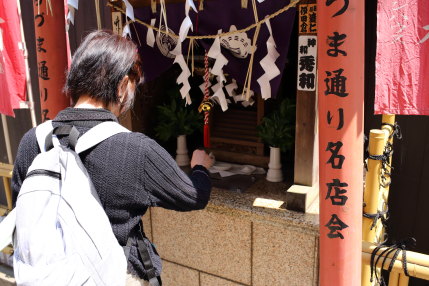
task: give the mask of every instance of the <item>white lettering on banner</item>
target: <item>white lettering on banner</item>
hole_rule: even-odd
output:
[[[4,62],[3,49],[4,51],[3,36],[3,32],[1,28],[0,29],[0,74],[3,74],[4,72],[3,64]],[[4,23],[4,20],[0,18],[0,23]]]
[[[429,39],[429,32],[422,38],[422,40],[418,43],[423,43],[427,40]],[[423,27],[423,29],[429,31],[429,26],[429,25],[427,25]]]

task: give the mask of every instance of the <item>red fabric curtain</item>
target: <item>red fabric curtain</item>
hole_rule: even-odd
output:
[[[25,101],[26,97],[25,91],[26,86],[25,62],[21,42],[21,38],[20,21],[17,6],[17,1],[13,0],[0,0],[0,113],[11,116],[15,116],[13,109],[19,108],[20,102]]]
[[[429,115],[429,82],[428,78],[429,72],[429,2],[425,0],[379,0],[378,5],[376,76],[375,103],[375,114]]]

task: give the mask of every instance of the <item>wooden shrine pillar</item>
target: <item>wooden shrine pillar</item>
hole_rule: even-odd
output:
[[[286,196],[287,203],[286,206],[289,209],[304,212],[308,212],[310,208],[315,203],[318,196],[318,141],[317,118],[317,96],[316,92],[317,80],[317,9],[316,0],[301,0],[297,7],[298,27],[298,55],[297,59],[298,63],[297,80],[296,109],[295,153],[294,168],[294,184],[288,190]]]
[[[50,1],[50,5],[48,1],[37,0],[33,1],[36,46],[37,62],[39,85],[40,98],[42,115],[42,121],[53,119],[59,111],[70,105],[70,100],[62,91],[65,81],[65,77],[68,66],[67,48],[64,1]]]
[[[319,135],[320,241],[320,286],[361,286],[362,234],[363,180],[363,130],[364,90],[364,1],[360,0],[317,0],[318,18],[317,22],[318,32],[318,100]]]

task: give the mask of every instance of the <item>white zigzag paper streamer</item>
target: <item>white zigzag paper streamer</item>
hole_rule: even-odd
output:
[[[189,15],[190,8],[192,8],[197,14],[197,10],[194,4],[193,0],[186,0],[185,7],[185,12],[186,16],[181,25],[179,32],[179,38],[182,43],[185,40],[190,28],[193,32],[193,25]]]
[[[267,54],[260,62],[261,66],[265,73],[256,81],[259,83],[261,90],[261,95],[263,99],[271,98],[271,91],[270,80],[276,77],[280,74],[280,71],[276,65],[275,62],[279,56],[279,54],[276,49],[276,45],[272,33],[272,29],[269,20],[268,18],[265,23],[269,31],[270,35],[267,42]]]
[[[69,11],[67,17],[67,22],[68,24],[72,23],[74,26],[74,23],[75,11],[78,10],[78,4],[79,0],[68,0],[67,3]]]
[[[205,94],[205,90],[206,84],[204,81],[203,83],[199,85],[199,87],[203,94]],[[210,87],[212,86],[210,80],[208,83],[208,88],[212,88]]]
[[[126,24],[124,28],[123,29],[122,37],[127,37],[127,36],[131,38],[131,33],[129,24]]]
[[[232,82],[225,86],[225,88],[229,96],[233,97],[234,96],[238,94],[235,91],[238,87],[235,79],[232,79]]]
[[[222,109],[222,111],[226,111],[228,108],[228,104],[227,100],[223,91],[223,84],[220,80],[219,82],[219,77],[217,77],[218,83],[212,86],[211,89],[212,89],[214,93],[212,96],[212,98],[216,100],[221,107]]]
[[[211,88],[214,93],[212,97],[216,99],[224,112],[228,109],[228,104],[226,100],[225,95],[223,91],[224,82],[226,82],[226,80],[223,72],[223,68],[228,62],[225,56],[222,55],[221,50],[220,41],[220,37],[216,37],[214,42],[208,52],[208,57],[213,58],[216,60],[214,65],[212,69],[211,68],[211,73],[217,76],[218,83]],[[220,29],[218,32],[222,32]]]
[[[178,63],[182,71],[181,73],[176,80],[177,85],[178,84],[183,84],[183,85],[180,90],[180,91],[182,98],[186,100],[186,104],[191,104],[192,102],[190,97],[189,92],[191,88],[189,81],[189,76],[190,78],[191,73],[182,53],[182,45],[181,41],[178,41],[176,46],[171,52],[175,57],[174,63]]]
[[[132,20],[133,21],[135,21],[134,12],[133,6],[130,4],[128,0],[123,0],[124,4],[125,2],[126,10],[126,16]]]
[[[192,31],[192,22],[189,16],[189,11],[191,7],[196,12],[198,12],[192,0],[186,0],[185,8],[185,12],[186,16],[181,25],[179,33],[179,40],[175,48],[171,52],[175,57],[174,63],[178,63],[182,70],[181,74],[178,77],[176,81],[177,84],[183,84],[180,91],[182,98],[186,100],[186,104],[191,104],[192,102],[190,97],[189,92],[191,88],[189,81],[189,76],[190,78],[191,73],[182,53],[182,42],[185,40],[190,28]]]
[[[153,48],[154,46],[155,41],[155,37],[154,32],[152,28],[148,28],[147,34],[146,37],[146,41],[147,45]],[[152,19],[151,20],[151,26],[154,26],[156,21],[156,19],[154,18]]]
[[[251,90],[250,89],[249,96],[250,94],[250,99],[248,100],[245,99],[245,95],[244,97],[243,94],[237,94],[235,91],[237,88],[238,87],[235,79],[233,79],[231,83],[225,86],[225,88],[227,91],[228,95],[232,97],[235,103],[241,102],[241,103],[244,107],[251,106],[254,104],[254,100],[252,97],[254,94],[255,93]],[[230,104],[230,100],[228,98],[227,100]]]

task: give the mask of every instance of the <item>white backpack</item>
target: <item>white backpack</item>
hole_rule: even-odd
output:
[[[50,121],[40,124],[36,129],[36,134],[41,153],[37,155],[30,167],[20,190],[15,208],[0,225],[0,250],[8,243],[16,226],[13,236],[14,254],[14,272],[17,285],[59,285],[125,285],[126,277],[127,263],[123,248],[119,244],[113,233],[111,225],[87,172],[80,159],[78,154],[93,147],[104,140],[116,134],[129,131],[115,122],[105,122],[95,126],[77,140],[79,134],[75,128],[70,126],[60,126],[54,130]],[[75,151],[60,144],[53,132],[61,136],[68,132],[71,145],[75,145]],[[53,148],[45,152],[45,146],[53,145]]]

